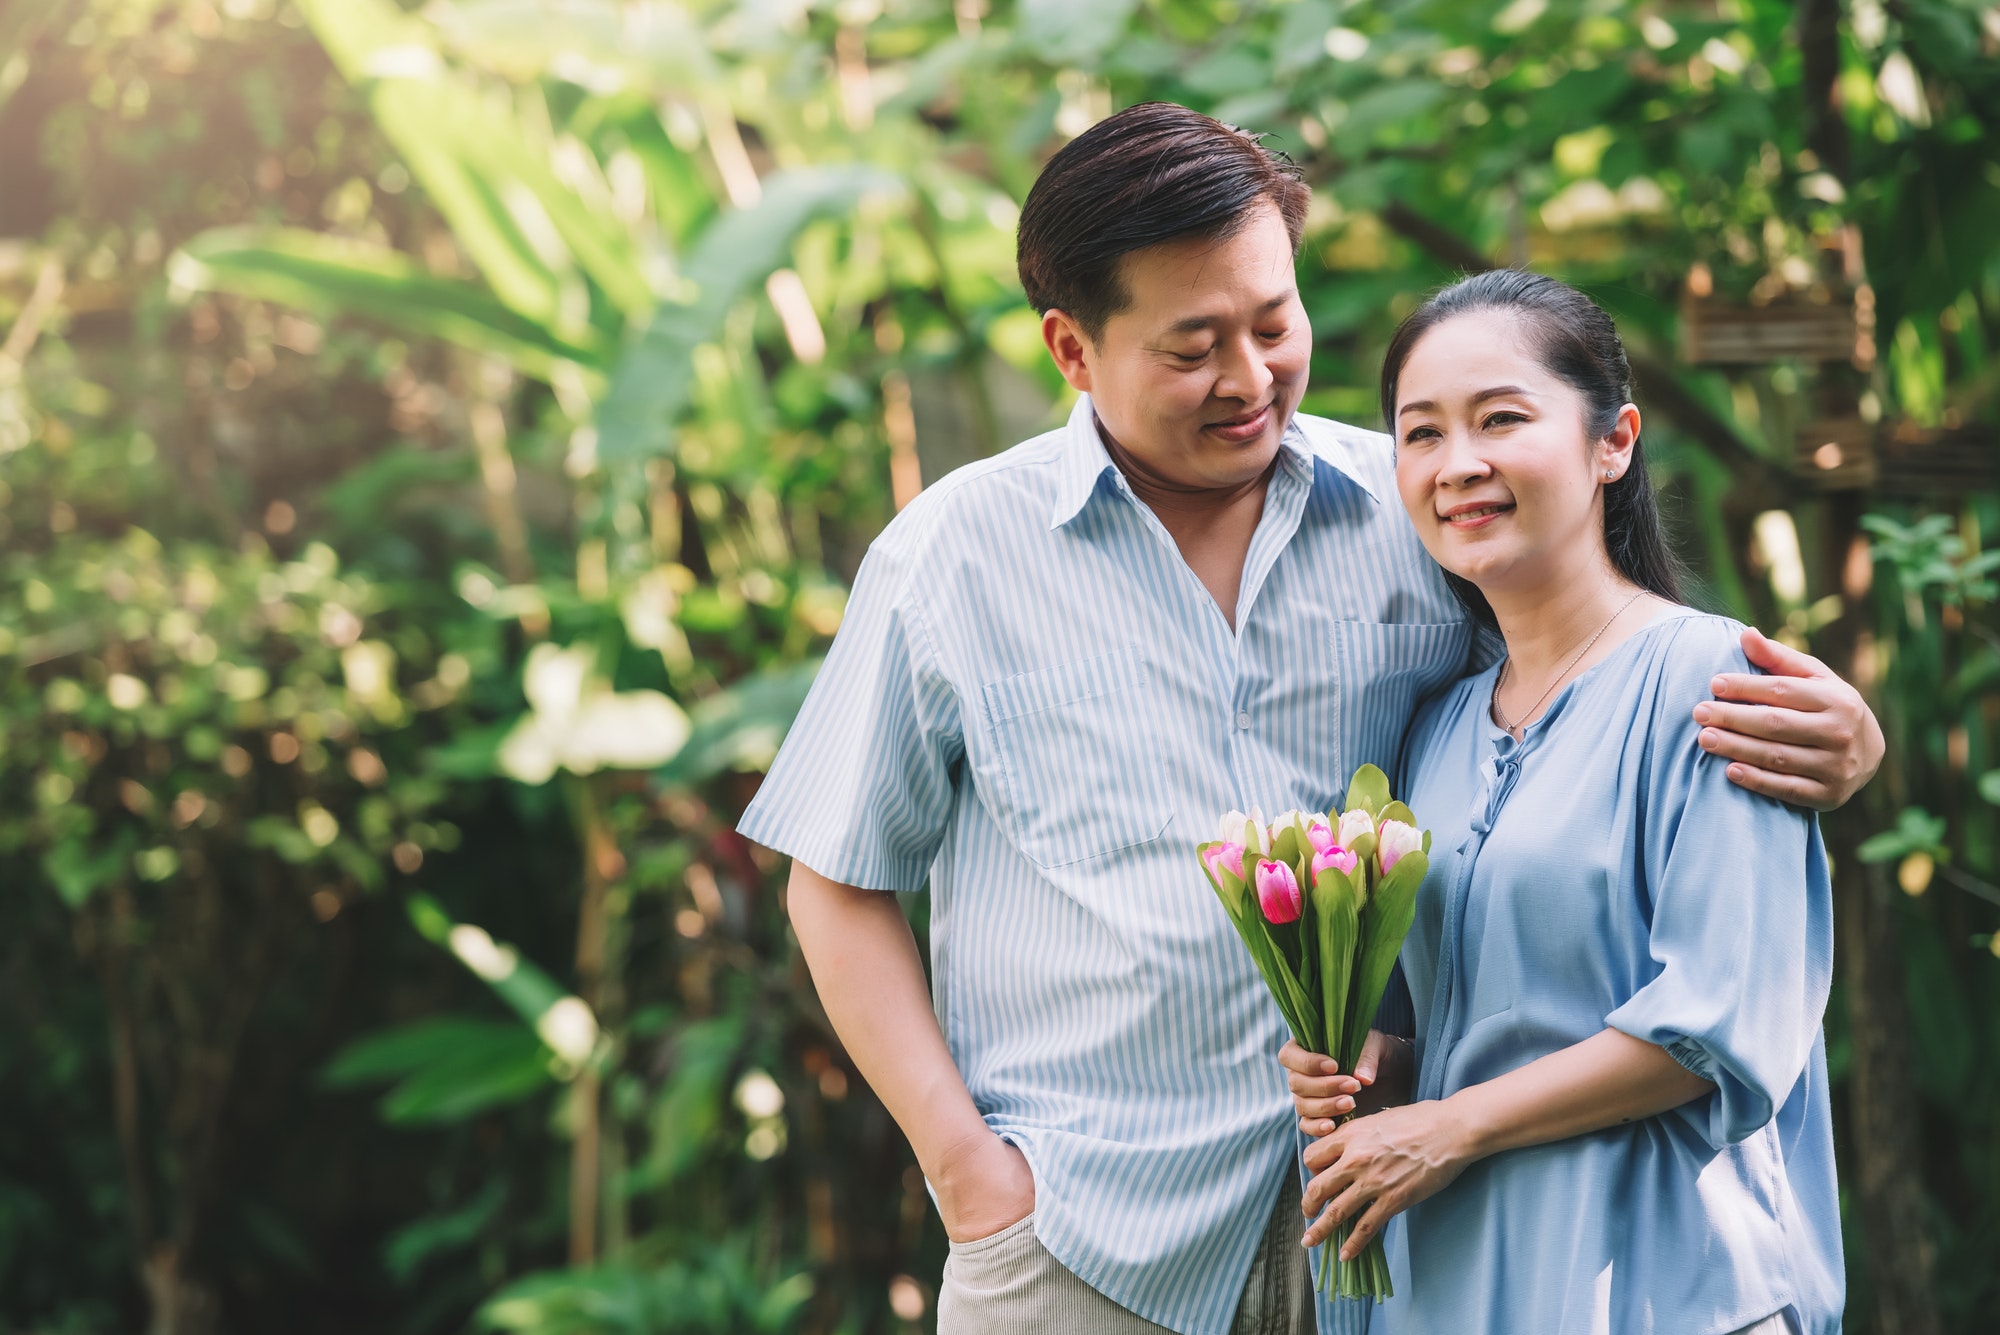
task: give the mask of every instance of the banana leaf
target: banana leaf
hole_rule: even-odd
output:
[[[672,427],[689,401],[694,349],[716,339],[732,306],[787,262],[795,236],[811,221],[845,211],[870,190],[898,189],[897,178],[865,166],[788,169],[765,179],[759,203],[717,217],[706,226],[686,260],[684,272],[699,279],[699,295],[690,303],[662,303],[643,332],[627,341],[598,414],[599,457],[608,464],[666,455],[673,447]]]
[[[372,243],[286,227],[228,227],[212,229],[193,238],[170,262],[169,277],[176,292],[225,291],[326,315],[348,314],[375,319],[406,334],[435,336],[477,351],[506,358],[532,375],[547,376],[558,361],[602,369],[612,360],[610,343],[588,330],[580,341],[561,337],[542,324],[521,315],[480,285],[434,276],[416,259]]]
[[[300,0],[303,12],[342,74],[365,91],[378,124],[429,197],[450,222],[453,234],[505,304],[530,319],[559,329],[564,323],[563,286],[572,264],[588,275],[624,318],[642,317],[655,304],[632,233],[606,212],[596,211],[556,174],[550,144],[537,143],[510,102],[443,62],[436,27],[383,0]]]

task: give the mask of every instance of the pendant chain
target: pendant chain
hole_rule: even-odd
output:
[[[1517,724],[1509,720],[1499,704],[1498,696],[1511,669],[1511,656],[1503,663],[1500,677],[1496,682],[1491,703],[1494,715],[1505,731],[1519,739],[1522,730],[1549,696],[1616,620],[1644,594],[1645,590],[1641,589],[1633,594],[1585,643],[1556,676],[1548,687],[1523,715],[1523,721]]]

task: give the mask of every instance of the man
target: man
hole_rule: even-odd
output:
[[[1250,137],[1183,108],[1153,103],[1111,117],[1057,153],[1030,194],[1019,223],[1019,270],[1053,358],[1081,397],[1067,426],[949,475],[910,505],[871,547],[828,662],[741,831],[794,858],[789,911],[824,1004],[850,1055],[912,1142],[953,1245],[938,1300],[942,1335],[1036,1332],[1310,1332],[1314,1320],[1301,1234],[1294,1125],[1277,1054],[1284,1025],[1194,863],[1192,848],[1230,808],[1326,809],[1364,761],[1394,769],[1403,730],[1421,698],[1466,669],[1474,634],[1398,505],[1387,438],[1294,413],[1306,385],[1311,339],[1292,270],[1308,195],[1295,173]],[[1853,692],[1820,670],[1789,685],[1788,712],[1718,704],[1717,750],[1779,767],[1738,766],[1745,784],[1837,804],[1880,759],[1879,735]],[[929,884],[934,995],[893,892]]]

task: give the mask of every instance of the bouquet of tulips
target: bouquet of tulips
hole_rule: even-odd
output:
[[[1230,812],[1222,821],[1221,839],[1198,846],[1198,856],[1225,910],[1244,941],[1300,1047],[1335,1058],[1344,1073],[1354,1070],[1413,917],[1417,890],[1427,871],[1430,836],[1407,806],[1392,800],[1386,774],[1371,764],[1355,773],[1343,809],[1324,814],[1291,812],[1266,827],[1259,813]],[[1348,1297],[1385,1298],[1393,1291],[1379,1235],[1352,1264],[1337,1259],[1348,1230],[1344,1225],[1322,1249],[1319,1287]]]

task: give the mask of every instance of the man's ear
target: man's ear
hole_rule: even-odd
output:
[[[1060,309],[1052,308],[1043,314],[1041,330],[1044,341],[1057,367],[1069,385],[1078,392],[1089,393],[1092,389],[1090,368],[1085,354],[1095,346],[1074,319]]]

